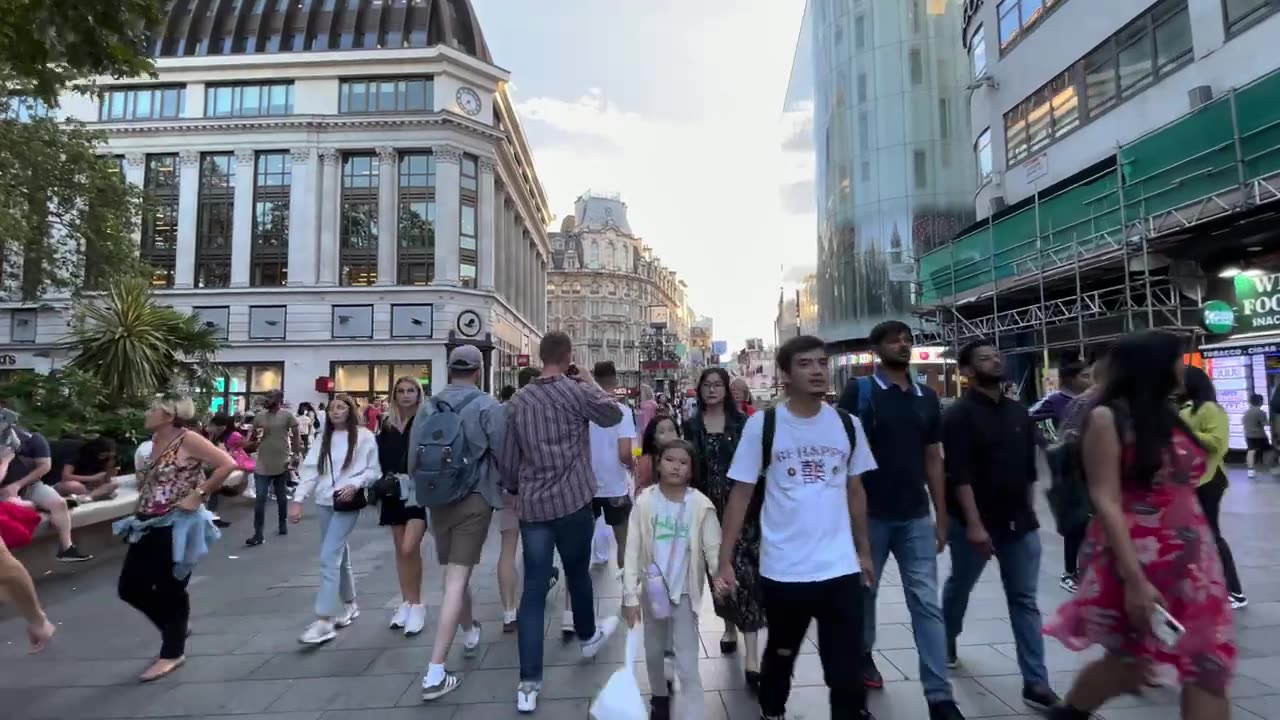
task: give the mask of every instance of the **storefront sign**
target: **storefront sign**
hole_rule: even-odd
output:
[[[1235,312],[1228,303],[1218,300],[1213,300],[1206,303],[1203,308],[1203,325],[1210,334],[1225,334],[1231,332],[1235,324]]]
[[[11,354],[0,354],[0,367],[11,367],[17,365],[17,357]]]
[[[1280,343],[1267,343],[1227,348],[1211,349],[1201,349],[1201,355],[1207,359],[1211,359],[1259,354],[1265,354],[1280,353]]]
[[[1249,332],[1280,327],[1280,273],[1270,273],[1265,275],[1255,276],[1238,275],[1234,279],[1234,289],[1236,300],[1234,311],[1238,317],[1237,332]]]
[[[516,366],[522,368],[530,366],[530,356],[526,354],[521,354],[516,356]]]

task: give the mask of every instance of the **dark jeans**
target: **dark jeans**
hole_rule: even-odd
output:
[[[173,537],[170,527],[151,529],[130,546],[124,559],[118,584],[118,594],[121,599],[143,613],[161,632],[162,645],[159,657],[163,659],[175,659],[184,656],[190,613],[189,596],[187,590],[187,580],[178,580],[174,575]]]
[[[279,528],[282,532],[287,529],[288,497],[287,481],[289,476],[287,472],[279,475],[266,475],[255,472],[254,536],[262,538],[269,490],[274,490],[278,512],[278,518]]]
[[[1041,553],[1040,537],[1037,531],[1029,531],[1018,537],[998,540],[994,543],[994,555],[998,563],[1014,636],[1017,660],[1024,684],[1028,686],[1048,686],[1049,680],[1045,664],[1045,653],[1042,629],[1043,619],[1036,604]],[[965,528],[953,519],[949,532],[949,545],[953,570],[943,585],[942,610],[948,637],[953,641],[960,636],[971,593],[989,560],[981,556],[967,540]]]
[[[1214,536],[1223,566],[1227,585],[1230,593],[1243,594],[1242,587],[1229,545],[1221,533],[1219,519],[1221,502],[1228,486],[1228,480],[1224,472],[1220,468],[1212,480],[1197,488],[1197,494]]]
[[[1078,555],[1085,539],[1088,527],[1087,521],[1070,530],[1063,535],[1064,545],[1064,572],[1069,575],[1076,575],[1078,571]]]
[[[592,583],[589,569],[594,522],[591,504],[564,517],[542,522],[520,522],[520,529],[523,548],[524,574],[523,593],[518,612],[518,648],[520,664],[520,681],[542,681],[546,601],[555,553],[560,555],[574,620],[575,630],[580,640],[585,641],[595,636],[596,628]]]
[[[826,685],[830,691],[830,717],[834,720],[851,720],[862,717],[860,713],[865,707],[866,691],[862,682],[863,606],[865,591],[860,573],[816,582],[787,583],[761,578],[762,599],[769,632],[762,662],[759,702],[763,714],[775,717],[785,714],[795,663],[811,621],[817,621],[818,648]]]

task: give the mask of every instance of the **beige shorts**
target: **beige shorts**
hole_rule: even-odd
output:
[[[438,561],[442,566],[448,564],[474,566],[479,563],[484,543],[486,539],[493,511],[486,500],[478,493],[473,493],[451,505],[430,509],[430,527],[435,543]]]

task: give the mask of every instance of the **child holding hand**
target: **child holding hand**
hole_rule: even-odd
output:
[[[701,648],[697,615],[706,578],[717,574],[721,531],[712,502],[704,495],[690,487],[694,465],[694,449],[690,443],[679,439],[666,442],[656,454],[656,484],[640,491],[630,517],[627,543],[623,582],[623,614],[631,628],[643,618],[647,668],[652,691],[651,720],[668,720],[672,715],[662,664],[665,647],[673,647],[675,672],[680,682],[679,712],[675,714],[682,720],[703,720],[706,710],[698,663]]]

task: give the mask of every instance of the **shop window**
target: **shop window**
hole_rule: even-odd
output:
[[[230,415],[241,414],[253,411],[264,406],[266,393],[273,390],[283,390],[283,380],[284,368],[283,364],[232,364],[222,363],[218,366],[223,371],[222,375],[214,379],[214,395],[210,407],[210,414],[226,413]]]
[[[196,307],[192,309],[192,314],[196,317],[199,324],[203,327],[214,331],[216,339],[223,340],[228,339],[229,307]]]
[[[35,343],[37,338],[37,310],[13,310],[11,314],[11,342],[18,343]]]
[[[372,397],[379,399],[390,397],[396,379],[406,377],[417,380],[422,386],[425,394],[429,394],[431,385],[431,364],[427,362],[381,362],[359,361],[353,362],[332,363],[331,370],[335,393],[348,394],[359,401]]]

